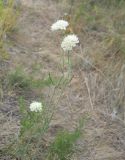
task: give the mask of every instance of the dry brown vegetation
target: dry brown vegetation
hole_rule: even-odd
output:
[[[18,134],[20,126],[20,117],[18,100],[20,96],[24,97],[27,104],[31,103],[34,99],[38,100],[42,97],[47,102],[54,93],[53,99],[53,103],[57,104],[56,108],[56,112],[51,123],[48,135],[45,138],[46,145],[55,135],[60,128],[64,128],[72,131],[76,126],[80,117],[87,117],[83,135],[76,145],[78,149],[71,159],[78,160],[125,160],[125,56],[124,39],[125,31],[124,26],[125,4],[120,7],[114,7],[110,8],[107,4],[98,4],[96,0],[87,1],[76,1],[72,4],[66,1],[46,0],[38,0],[34,1],[30,0],[21,0],[22,4],[21,8],[21,12],[18,18],[17,24],[14,31],[7,36],[5,47],[10,56],[9,60],[1,60],[0,63],[0,141],[0,160],[10,160],[11,156],[5,149],[13,140]],[[21,89],[20,85],[10,85],[10,73],[18,69],[25,73],[26,77],[31,77],[32,79],[37,80],[46,78],[50,72],[55,77],[62,75],[60,65],[62,52],[60,48],[61,35],[50,32],[50,27],[53,22],[62,17],[69,18],[67,19],[72,23],[71,28],[80,37],[80,46],[78,46],[72,54],[73,68],[73,78],[63,92],[58,88],[55,93],[53,85],[35,88],[28,86],[27,79],[24,84],[26,88]],[[65,13],[69,13],[68,17],[62,16]],[[57,103],[58,98],[59,102]]]

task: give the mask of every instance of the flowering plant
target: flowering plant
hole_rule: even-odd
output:
[[[35,101],[31,103],[30,106],[30,111],[35,112],[41,112],[43,107],[42,103],[41,102],[37,102]]]
[[[69,23],[67,21],[63,20],[58,20],[58,21],[54,23],[51,27],[52,32],[53,31],[60,30],[66,30],[67,26],[68,28]]]
[[[65,51],[72,51],[73,47],[74,47],[79,43],[79,39],[78,38],[75,34],[70,34],[72,35],[67,35],[63,40],[61,44],[62,49]]]
[[[61,44],[61,49],[62,47],[63,51],[69,53],[67,54],[68,66],[68,78],[70,77],[71,79],[72,67],[70,52],[74,49],[72,48],[76,47],[79,42],[79,38],[76,36],[78,35],[76,35],[72,33],[73,34],[69,33],[71,34],[66,35],[63,40]],[[69,23],[67,21],[63,20],[59,20],[51,26],[51,30],[53,31],[58,30],[67,30],[67,28],[69,25]],[[64,69],[64,56],[65,56],[63,53],[63,71]]]

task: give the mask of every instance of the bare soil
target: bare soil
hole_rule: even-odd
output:
[[[108,79],[103,72],[101,72],[100,66],[90,65],[84,62],[87,62],[83,59],[90,53],[91,59],[93,62],[93,51],[98,50],[98,47],[101,45],[100,40],[101,36],[92,32],[93,33],[80,34],[81,44],[83,44],[83,50],[76,49],[73,54],[73,78],[70,83],[64,91],[57,106],[57,110],[52,122],[50,131],[52,135],[56,132],[56,129],[61,127],[66,129],[73,130],[76,126],[78,124],[79,118],[87,116],[88,117],[86,123],[83,133],[83,137],[77,142],[78,151],[73,158],[75,160],[125,160],[125,121],[122,119],[121,110],[116,119],[112,119],[113,106],[115,106],[114,102],[117,95],[116,91],[117,87],[117,82],[113,81],[112,84],[112,79]],[[56,1],[48,0],[22,0],[21,13],[18,20],[16,28],[13,34],[9,35],[8,38],[9,43],[7,49],[10,55],[10,59],[6,62],[4,67],[1,65],[1,70],[9,68],[10,71],[19,66],[21,66],[27,74],[31,74],[33,66],[40,66],[35,75],[38,79],[51,73],[56,76],[61,75],[61,71],[59,68],[61,60],[61,52],[60,46],[61,36],[57,33],[51,33],[50,28],[51,24],[62,16],[67,11],[64,7],[64,4],[60,5]],[[0,160],[9,160],[12,158],[8,155],[3,155],[2,149],[12,141],[13,137],[15,138],[18,134],[20,125],[19,122],[20,116],[19,112],[18,99],[21,94],[14,91],[7,91],[4,88],[0,104]],[[35,91],[27,91],[24,95],[28,104],[34,100],[44,97],[46,100],[53,94],[53,87],[46,88]],[[113,58],[109,60],[105,59],[106,63],[112,62],[113,69],[115,70],[116,64],[114,64],[114,57],[110,57]],[[55,101],[59,98],[60,91],[59,88],[54,97]],[[118,56],[116,60],[120,60]],[[95,42],[98,46],[95,47]],[[80,57],[84,58],[80,59]]]

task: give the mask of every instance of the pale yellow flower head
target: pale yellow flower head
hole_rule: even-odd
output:
[[[30,106],[30,111],[35,112],[41,112],[43,108],[43,106],[41,102],[37,102],[35,101],[31,103]]]
[[[79,41],[78,37],[74,34],[70,34],[72,35],[67,35],[63,40],[61,46],[61,48],[65,51],[71,51],[75,46],[76,48],[76,46],[79,42]]]
[[[53,31],[60,30],[66,30],[67,26],[68,28],[69,23],[67,21],[63,20],[58,20],[58,21],[54,23],[51,27],[52,32]]]

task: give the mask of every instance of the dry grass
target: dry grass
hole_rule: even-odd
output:
[[[12,0],[8,0],[8,2],[5,6],[3,1],[0,2],[0,59],[4,59],[2,60],[6,59],[5,60],[9,58],[9,56],[4,47],[7,35],[7,34],[13,30],[16,23],[17,15],[17,10],[15,10],[13,6],[14,6],[14,1]]]
[[[125,147],[125,88],[124,83],[125,79],[124,77],[125,73],[124,64],[125,58],[121,41],[125,37],[121,35],[124,33],[123,27],[117,29],[122,19],[124,12],[123,8],[110,10],[100,9],[97,5],[96,14],[92,21],[88,21],[91,14],[95,11],[87,12],[87,16],[83,15],[77,20],[78,25],[74,25],[74,17],[71,16],[73,28],[76,34],[78,34],[80,38],[81,44],[73,53],[73,77],[70,83],[62,94],[60,88],[54,92],[54,87],[52,86],[48,88],[34,90],[30,93],[24,95],[27,103],[37,97],[44,97],[46,102],[55,92],[53,99],[56,104],[58,98],[59,102],[57,106],[57,110],[52,122],[49,133],[45,139],[52,139],[59,128],[64,128],[72,131],[76,126],[79,118],[88,115],[88,120],[86,124],[84,136],[77,144],[78,150],[72,159],[81,160],[87,159],[90,160],[117,160],[115,159],[124,160],[125,156],[124,151]],[[10,44],[7,49],[11,56],[9,63],[10,70],[14,69],[20,65],[28,74],[34,73],[34,77],[41,78],[49,73],[49,72],[56,76],[61,75],[60,64],[60,41],[61,39],[59,35],[55,36],[50,30],[51,23],[63,15],[61,14],[69,11],[70,6],[68,4],[66,10],[64,7],[67,2],[65,1],[61,4],[54,1],[42,1],[38,0],[35,2],[22,0],[23,6],[22,12],[18,22],[17,31],[9,38]],[[8,91],[4,89],[4,84],[1,88],[2,98],[0,109],[1,115],[1,127],[0,125],[2,147],[9,143],[8,137],[14,136],[13,130],[17,135],[19,126],[18,125],[19,117],[17,100],[19,96],[13,91]],[[113,21],[117,22],[116,27],[112,27]],[[0,158],[3,159],[2,153]],[[4,69],[9,67],[7,65]],[[14,122],[16,118],[17,123]]]

